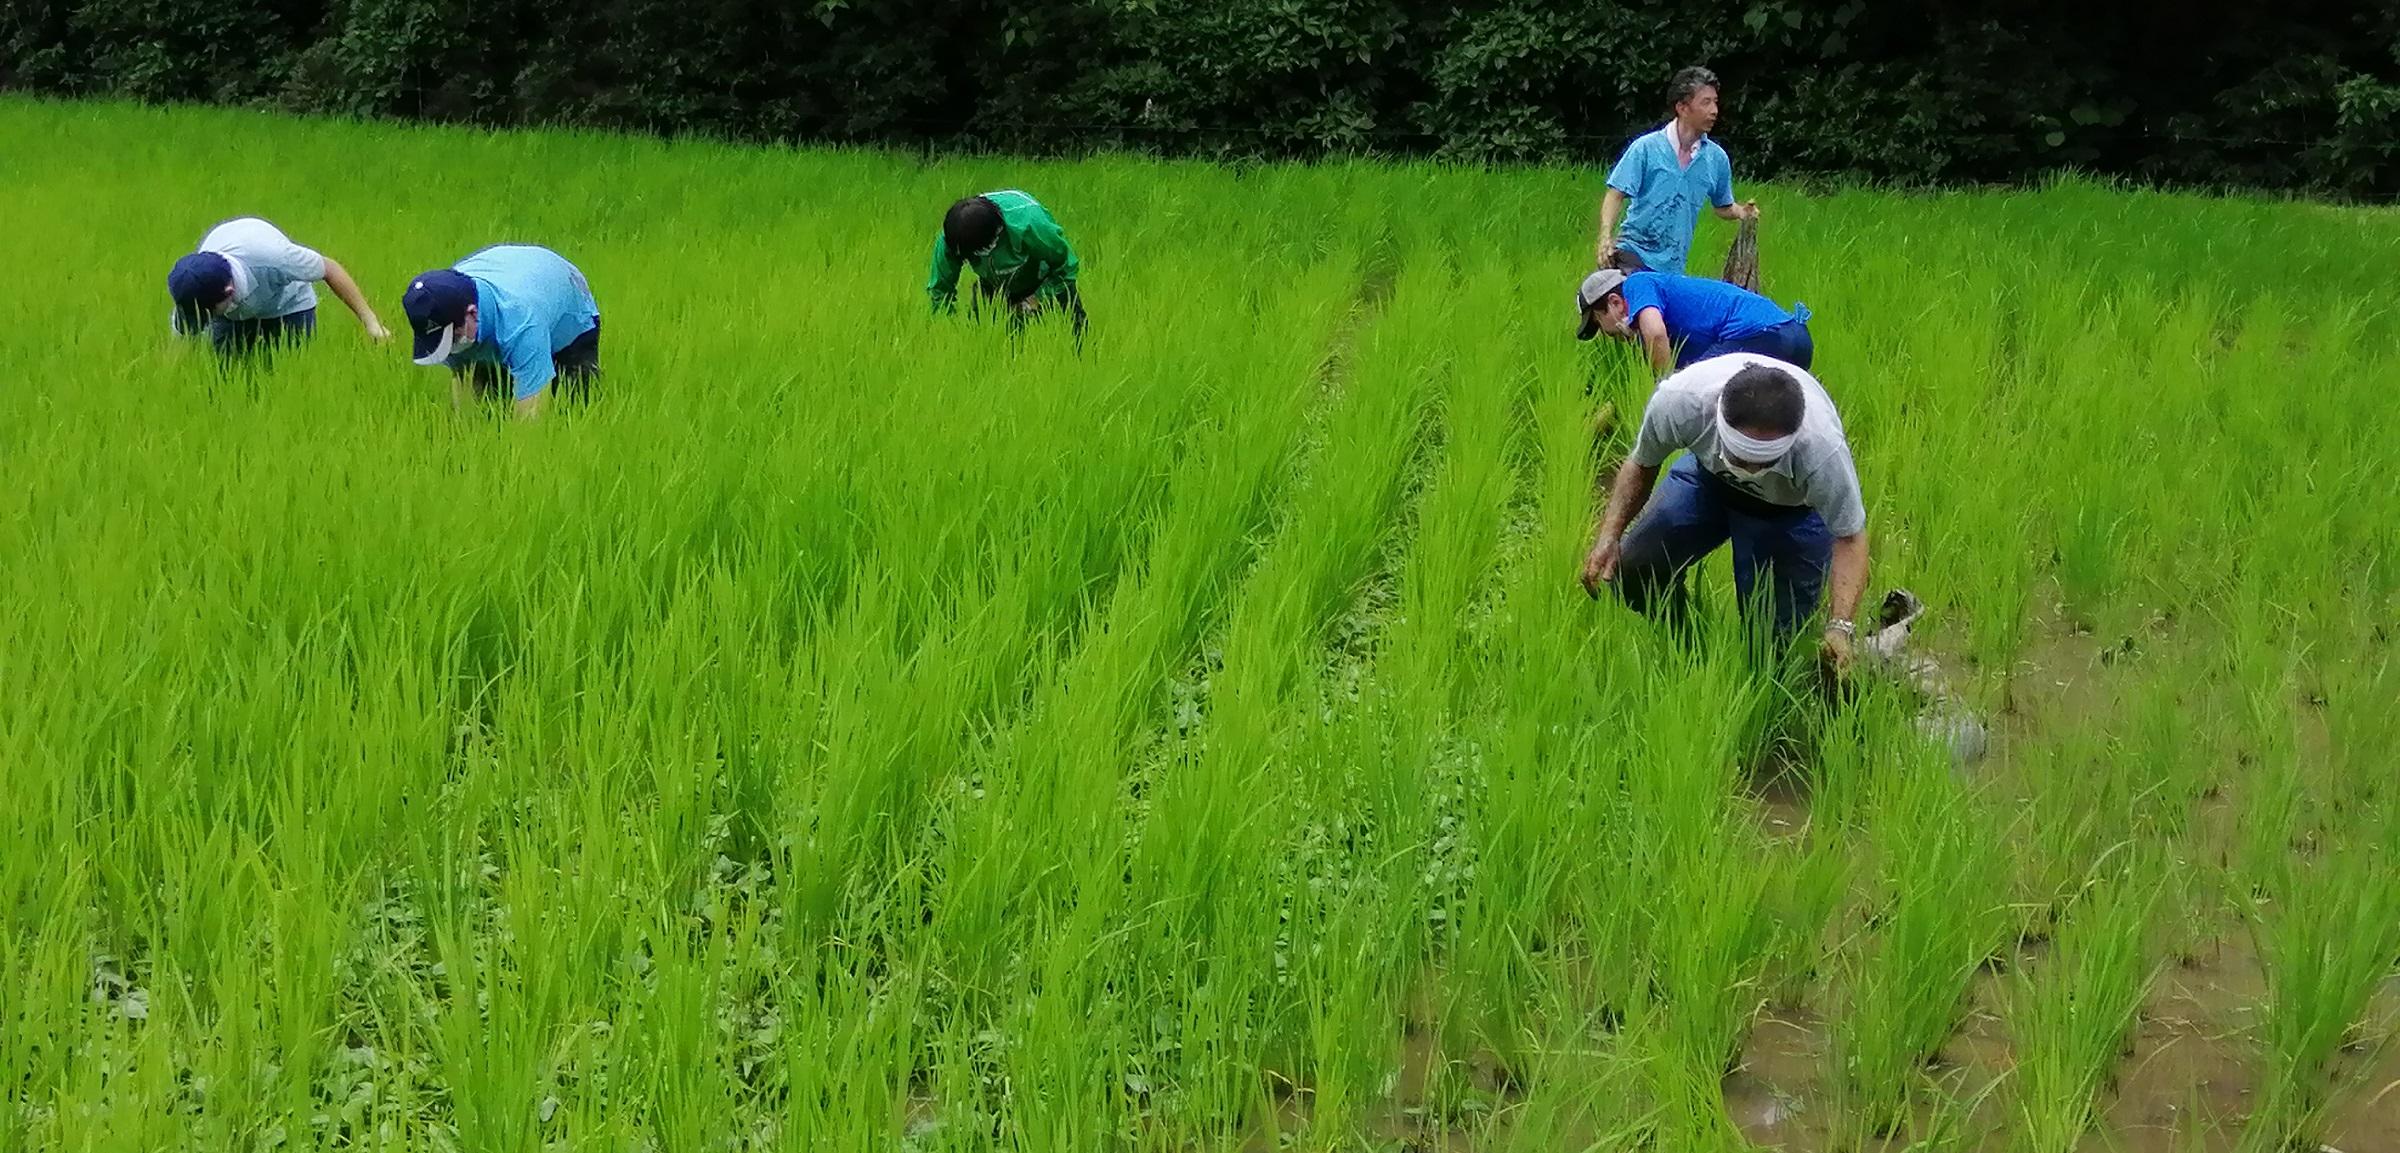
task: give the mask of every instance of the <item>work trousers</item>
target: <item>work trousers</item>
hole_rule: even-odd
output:
[[[1688,615],[1687,571],[1719,547],[1731,541],[1737,594],[1746,618],[1756,601],[1760,574],[1764,571],[1775,636],[1780,640],[1793,635],[1817,609],[1830,566],[1832,538],[1825,522],[1813,509],[1768,505],[1708,473],[1687,453],[1666,472],[1645,509],[1624,536],[1615,585],[1630,608],[1681,623]]]
[[[310,308],[278,317],[246,319],[211,318],[207,329],[211,347],[220,355],[229,358],[241,358],[287,345],[296,345],[312,337],[316,327],[316,309]]]

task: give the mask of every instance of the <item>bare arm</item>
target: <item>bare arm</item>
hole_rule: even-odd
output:
[[[1851,536],[1834,538],[1831,560],[1830,619],[1854,622],[1868,580],[1870,567],[1867,535],[1863,530]]]
[[[1620,538],[1632,521],[1646,505],[1659,473],[1659,468],[1642,466],[1629,457],[1614,474],[1597,525],[1596,541]]]
[[[1674,371],[1675,355],[1671,340],[1664,324],[1662,315],[1657,308],[1645,308],[1636,316],[1635,325],[1641,343],[1646,351],[1656,375],[1662,379]]]
[[[546,340],[519,340],[507,350],[507,373],[515,417],[529,421],[539,416],[557,380],[555,354]]]
[[[1623,533],[1646,504],[1660,470],[1656,467],[1641,466],[1629,456],[1615,473],[1597,523],[1594,542],[1583,567],[1581,580],[1588,593],[1596,597],[1600,583],[1614,580]]]
[[[1835,538],[1832,549],[1830,607],[1828,624],[1821,641],[1821,658],[1836,676],[1846,675],[1852,665],[1856,613],[1869,577],[1869,552],[1867,535],[1863,530],[1855,535]]]
[[[1623,192],[1612,186],[1606,189],[1600,204],[1596,252],[1596,265],[1604,267],[1609,264],[1618,222],[1621,218],[1627,199]]]
[[[352,277],[338,261],[328,257],[325,261],[325,283],[338,299],[355,314],[371,339],[380,342],[388,340],[391,334],[381,323]]]
[[[1756,219],[1760,213],[1755,200],[1740,204],[1731,204],[1720,206],[1713,206],[1713,212],[1718,218],[1730,221],[1736,221],[1746,219]]]

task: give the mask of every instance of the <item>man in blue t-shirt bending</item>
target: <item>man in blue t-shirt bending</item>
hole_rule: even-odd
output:
[[[1813,340],[1808,328],[1809,311],[1798,303],[1788,312],[1765,297],[1720,280],[1660,273],[1625,274],[1612,268],[1587,275],[1576,295],[1579,341],[1603,334],[1643,346],[1659,377],[1694,363],[1735,352],[1757,353],[1809,370],[1813,363]]]
[[[421,366],[448,366],[453,372],[453,404],[463,409],[469,393],[509,395],[519,416],[535,417],[552,391],[564,391],[576,399],[589,394],[598,376],[599,309],[582,271],[553,251],[533,245],[497,245],[478,251],[449,268],[429,270],[412,280],[402,303],[414,336],[413,360]]]

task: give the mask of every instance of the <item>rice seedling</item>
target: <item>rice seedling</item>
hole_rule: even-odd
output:
[[[2137,859],[2122,861],[2098,876],[2074,899],[2045,958],[2011,973],[2008,1017],[2016,1045],[2016,1092],[2023,1148],[2041,1153],[2074,1149],[2091,1125],[2097,1095],[2109,1085],[2137,1013],[2158,969],[2146,946],[2159,891],[2156,866]]]
[[[2400,883],[2386,851],[2366,845],[2390,845],[2390,818],[2379,816],[2351,841],[2328,848],[2316,859],[2288,859],[2250,906],[2254,937],[2267,974],[2267,999],[2261,1029],[2267,1071],[2260,1101],[2244,1129],[2240,1148],[2247,1150],[2289,1149],[2317,1145],[2330,1107],[2345,1087],[2335,1079],[2334,1059],[2347,1046],[2376,1050],[2388,1039],[2355,1035],[2366,1026],[2367,1005],[2400,965]]]
[[[1866,1135],[1888,1135],[1900,1130],[1923,1069],[1950,1036],[1963,1011],[1971,976],[2004,944],[2008,926],[2002,841],[1993,817],[1937,762],[1922,751],[1904,754],[1875,791],[1871,811],[1880,873],[1878,898],[1861,951],[1852,960],[1842,1018],[1835,1027],[1836,1074],[1852,1095],[1845,1114]]]

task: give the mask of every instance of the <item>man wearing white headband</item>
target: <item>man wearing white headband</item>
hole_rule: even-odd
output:
[[[1723,544],[1732,543],[1736,587],[1745,615],[1761,595],[1771,605],[1774,636],[1787,640],[1816,612],[1830,574],[1831,604],[1823,639],[1824,656],[1838,672],[1849,667],[1855,615],[1869,575],[1863,499],[1840,416],[1820,383],[1803,369],[1765,356],[1739,352],[1701,362],[1662,380],[1646,408],[1634,448],[1615,475],[1581,581],[1595,597],[1602,583],[1612,583],[1634,610],[1681,619],[1687,608],[1684,572]],[[1661,470],[1678,450],[1685,451],[1658,485]]]

